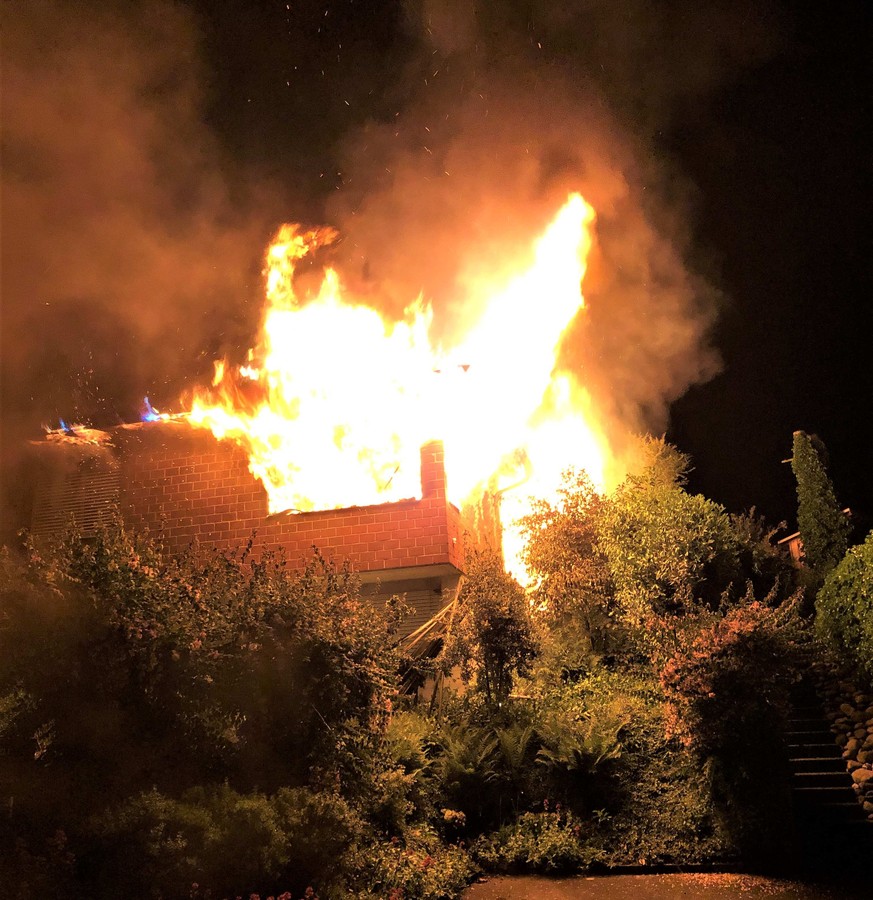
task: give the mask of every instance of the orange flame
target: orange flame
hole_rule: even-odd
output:
[[[252,472],[266,487],[271,511],[321,509],[386,502],[420,495],[419,448],[426,440],[443,439],[449,495],[458,504],[485,488],[500,492],[505,558],[510,571],[524,578],[518,559],[519,541],[513,522],[528,509],[528,496],[553,497],[564,468],[585,468],[596,484],[603,485],[606,444],[589,422],[588,395],[570,375],[555,370],[562,335],[584,304],[581,291],[595,213],[579,194],[572,194],[532,249],[532,263],[502,284],[471,283],[469,304],[482,311],[456,346],[436,347],[428,337],[434,312],[420,297],[399,321],[386,321],[380,313],[347,297],[338,274],[328,267],[316,296],[300,299],[295,292],[294,267],[303,258],[336,237],[335,232],[283,226],[265,255],[267,305],[259,345],[249,353],[248,364],[233,371],[224,363],[217,363],[213,388],[197,392],[188,417],[192,423],[245,446]]]

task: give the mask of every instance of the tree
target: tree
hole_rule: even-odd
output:
[[[528,601],[522,588],[504,569],[501,559],[494,551],[470,552],[468,570],[458,594],[456,612],[449,627],[442,659],[444,668],[460,665],[465,682],[475,675],[476,683],[489,705],[499,706],[508,698],[515,676],[526,674],[536,653]]]
[[[850,529],[850,524],[837,501],[833,485],[826,471],[826,451],[823,443],[814,435],[809,435],[802,431],[795,431],[793,437],[792,467],[797,483],[798,509],[798,522],[806,564],[814,573],[823,578],[836,566],[846,553]]]
[[[728,515],[721,506],[699,495],[690,495],[684,487],[689,458],[661,439],[647,438],[643,446],[644,464],[641,472],[629,475],[609,499],[598,521],[598,544],[608,561],[615,585],[617,604],[621,615],[632,626],[645,628],[655,619],[673,618],[701,606],[715,609],[725,591],[734,586],[739,574],[738,556],[740,547]]]
[[[525,541],[524,562],[535,581],[532,597],[533,604],[552,633],[568,637],[563,655],[571,668],[578,667],[588,653],[602,654],[607,650],[616,627],[612,615],[614,590],[605,557],[598,550],[597,524],[605,503],[584,471],[567,470],[555,504],[545,500],[534,501],[532,512],[522,520],[521,527]]]

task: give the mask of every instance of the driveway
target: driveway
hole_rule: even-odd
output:
[[[537,876],[495,876],[472,886],[463,894],[463,900],[685,900],[789,900],[862,900],[873,897],[873,873],[869,884],[862,889],[859,885],[826,885],[740,874],[693,873],[687,874],[601,876],[597,877],[548,878]]]

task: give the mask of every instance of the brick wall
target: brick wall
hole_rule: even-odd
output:
[[[244,545],[256,531],[254,550],[283,547],[291,563],[310,557],[313,545],[334,560],[349,559],[359,572],[447,564],[463,570],[463,529],[458,510],[447,501],[442,443],[426,443],[421,450],[422,499],[369,506],[294,514],[268,515],[267,496],[261,484],[249,472],[246,454],[230,441],[219,442],[208,433],[177,422],[158,422],[117,431],[113,441],[118,448],[122,515],[132,525],[162,536],[174,550],[185,546],[196,538],[200,543],[225,549]]]

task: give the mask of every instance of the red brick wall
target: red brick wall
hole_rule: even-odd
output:
[[[218,442],[209,433],[178,423],[164,421],[117,432],[120,457],[122,515],[128,523],[160,535],[176,550],[195,540],[226,549],[244,545],[256,530],[255,550],[284,547],[290,563],[310,557],[313,545],[337,562],[348,558],[357,570],[363,572],[410,566],[450,564],[463,569],[463,531],[458,510],[447,502],[443,447],[438,441],[421,447],[422,499],[370,506],[305,513],[268,515],[267,498],[262,485],[249,473],[246,454],[230,441]]]

